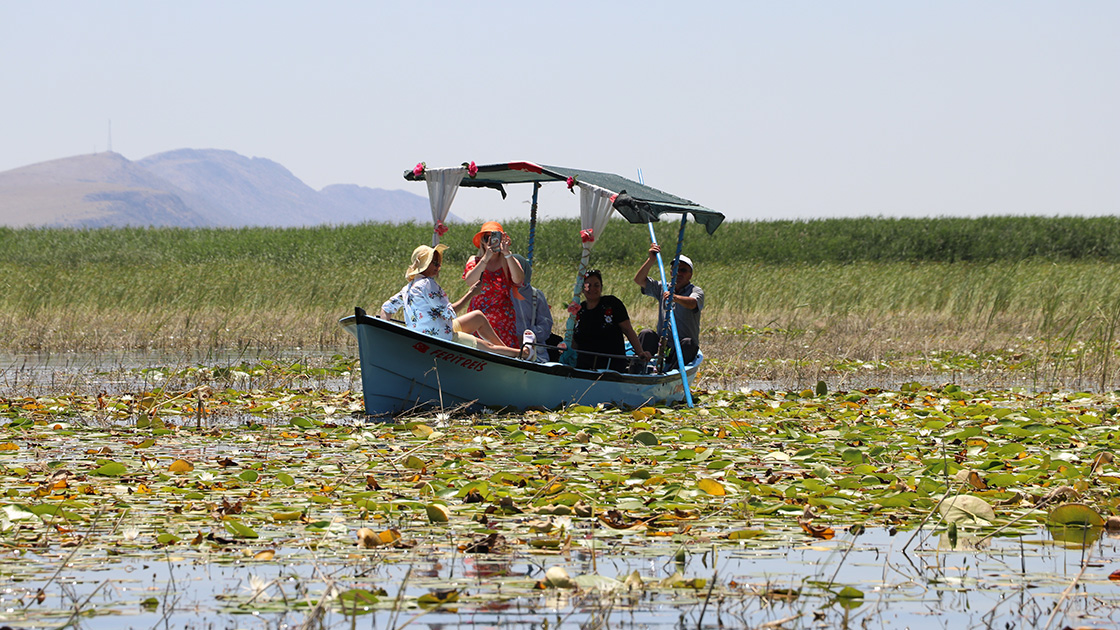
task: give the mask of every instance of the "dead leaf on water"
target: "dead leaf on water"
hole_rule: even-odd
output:
[[[697,485],[699,489],[708,494],[714,496],[726,496],[726,491],[724,486],[714,479],[708,478],[703,478],[698,481]]]
[[[401,536],[400,532],[395,529],[389,529],[378,532],[366,527],[362,527],[357,530],[356,535],[359,545],[365,548],[372,548],[386,545],[394,543],[400,540]]]
[[[993,508],[984,500],[978,497],[970,495],[958,495],[942,502],[938,509],[940,514],[947,522],[968,525],[987,525],[996,518]]]
[[[552,566],[546,572],[544,583],[548,586],[554,588],[575,588],[576,584],[570,577],[566,570],[560,566]]]
[[[169,472],[177,473],[179,474],[189,472],[194,470],[194,465],[191,463],[183,459],[176,459],[168,468]]]

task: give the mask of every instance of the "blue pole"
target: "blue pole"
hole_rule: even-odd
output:
[[[656,256],[661,279],[661,285],[663,289],[669,288],[670,296],[666,309],[679,370],[684,390],[687,407],[693,408],[693,404],[678,333],[673,308],[675,301],[673,297],[675,293],[675,285],[671,287],[667,284],[664,266],[660,251]],[[651,243],[656,244],[657,242],[652,222],[647,223],[649,230]],[[639,168],[639,183],[645,185]],[[688,216],[682,215],[682,223]],[[680,243],[678,243],[678,251],[680,248]]]

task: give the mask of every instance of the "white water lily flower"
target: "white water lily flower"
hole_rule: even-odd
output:
[[[200,472],[198,475],[199,480],[205,482],[209,482],[215,480],[215,474],[208,472]]]
[[[122,533],[122,537],[127,541],[135,541],[139,537],[140,531],[138,528],[134,527],[124,529]]]
[[[267,593],[267,589],[274,583],[252,574],[249,577],[249,586],[244,588],[250,592],[251,596],[257,602],[267,601],[272,597]]]

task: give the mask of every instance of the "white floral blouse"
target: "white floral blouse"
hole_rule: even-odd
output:
[[[390,315],[404,308],[404,322],[407,327],[421,333],[448,340],[453,340],[453,322],[455,318],[455,312],[452,308],[446,293],[434,279],[424,276],[418,276],[382,305],[382,310]]]

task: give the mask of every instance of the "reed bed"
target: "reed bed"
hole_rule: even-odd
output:
[[[710,360],[706,376],[713,385],[780,378],[795,383],[857,378],[865,365],[894,366],[900,379],[924,372],[951,379],[955,369],[978,371],[970,356],[1011,365],[1016,375],[1036,385],[1077,383],[1104,390],[1119,385],[1117,341],[1120,318],[1120,259],[1097,235],[1112,233],[1120,223],[1113,219],[1011,219],[860,220],[727,224],[712,237],[691,226],[686,250],[697,264],[695,280],[707,290],[704,348]],[[431,241],[427,225],[368,225],[295,229],[192,230],[164,229],[70,230],[0,230],[0,353],[124,350],[339,348],[352,344],[335,322],[358,306],[374,310],[404,283],[403,272],[413,246]],[[639,295],[631,279],[649,244],[644,229],[617,222],[596,249],[593,265],[602,269],[607,291],[625,300],[639,329],[655,323],[654,301]],[[573,291],[578,232],[575,222],[556,220],[538,226],[533,282],[549,296],[559,332]],[[457,273],[473,249],[468,243],[477,226],[455,224],[443,240],[451,245],[441,282],[454,299],[467,289]],[[521,221],[505,226],[524,253],[529,225]],[[946,245],[910,261],[923,239]],[[677,226],[660,224],[660,240],[672,243]],[[1050,249],[1038,254],[1046,233],[1051,234]],[[858,245],[897,242],[895,249]],[[810,260],[809,249],[825,260]]]

